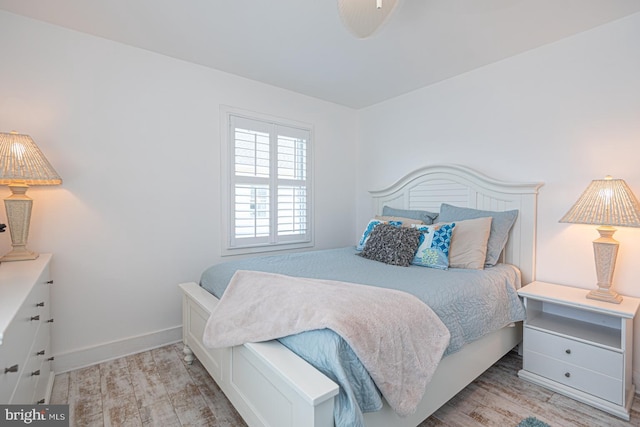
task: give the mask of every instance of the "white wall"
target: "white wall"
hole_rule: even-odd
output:
[[[175,284],[196,279],[205,267],[220,260],[219,227],[219,106],[223,104],[311,123],[315,125],[316,231],[317,249],[352,244],[372,211],[367,190],[386,187],[411,170],[432,163],[462,163],[499,179],[546,182],[539,196],[538,279],[587,288],[595,282],[591,242],[597,235],[594,227],[557,223],[591,180],[609,174],[625,179],[640,196],[640,48],[640,13],[621,20],[388,101],[358,112],[213,70],[6,13],[0,11],[0,131],[18,130],[32,136],[64,179],[61,187],[34,187],[28,191],[35,201],[30,240],[31,249],[54,253],[53,311],[56,319],[53,331],[53,350],[68,367],[135,350],[140,343],[157,344],[180,333],[180,297]],[[619,229],[615,236],[621,243],[615,285],[623,294],[640,296],[640,264],[634,261],[640,253],[640,229]],[[640,370],[640,327],[636,336],[635,371]],[[9,233],[0,236],[0,253],[9,250]]]
[[[629,17],[502,61],[359,111],[358,177],[358,228],[363,228],[370,214],[370,199],[365,191],[386,187],[413,169],[431,163],[453,163],[466,165],[495,178],[512,181],[542,181],[538,207],[537,279],[586,288],[594,287],[596,280],[591,241],[599,236],[594,226],[561,224],[557,221],[564,215],[591,181],[609,174],[626,180],[635,193],[640,196],[640,21],[640,13]],[[640,229],[620,228],[615,236],[621,243],[615,278],[616,287],[623,294],[640,297]],[[640,327],[636,327],[634,369],[640,372]]]
[[[220,104],[314,124],[316,249],[350,244],[354,229],[355,156],[356,114],[353,110],[171,58],[9,14],[0,11],[0,132],[14,130],[31,135],[65,181],[61,187],[33,187],[28,193],[34,200],[29,247],[36,251],[53,253],[53,350],[57,357],[58,371],[180,338],[181,301],[177,283],[197,280],[204,267],[220,261],[220,122]],[[8,233],[0,236],[0,252],[9,251],[10,241]],[[7,222],[3,209],[0,222]]]

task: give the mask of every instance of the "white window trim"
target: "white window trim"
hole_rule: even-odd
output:
[[[306,123],[260,113],[244,110],[222,104],[220,108],[221,148],[221,166],[220,170],[221,178],[221,256],[227,256],[306,248],[313,247],[315,239],[314,226],[314,211],[315,207],[314,198],[314,155],[313,155],[315,140],[313,125]],[[261,244],[251,246],[231,247],[231,227],[235,215],[231,189],[231,178],[230,173],[235,170],[235,163],[234,158],[230,153],[231,136],[230,131],[230,116],[240,116],[250,119],[276,123],[287,126],[309,130],[311,142],[307,148],[309,159],[307,170],[309,199],[308,218],[309,224],[307,241],[290,243],[285,242]]]

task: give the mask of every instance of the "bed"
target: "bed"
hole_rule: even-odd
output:
[[[198,358],[241,415],[250,426],[316,426],[328,427],[334,425],[334,406],[339,389],[338,385],[278,341],[251,343],[226,348],[212,349],[205,347],[202,339],[207,320],[218,302],[217,298],[196,283],[180,284],[183,295],[183,335],[185,359],[189,363]],[[372,192],[374,214],[381,213],[384,206],[416,210],[438,211],[442,203],[471,208],[496,211],[518,210],[518,215],[509,232],[507,243],[501,255],[501,262],[518,266],[523,284],[534,279],[536,210],[536,202],[539,183],[508,183],[494,180],[467,168],[455,165],[435,165],[416,170],[386,189]],[[436,410],[521,341],[521,327],[503,327],[465,345],[460,349],[445,356],[440,362],[415,413],[401,418],[387,404],[379,411],[366,413],[363,418],[367,426],[416,426]]]

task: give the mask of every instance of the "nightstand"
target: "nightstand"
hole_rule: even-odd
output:
[[[635,389],[632,378],[633,320],[640,304],[640,299],[625,296],[621,304],[614,304],[585,298],[588,290],[536,281],[520,289],[518,293],[524,300],[526,311],[523,344],[523,369],[517,373],[522,378],[603,410],[629,421],[629,412]]]

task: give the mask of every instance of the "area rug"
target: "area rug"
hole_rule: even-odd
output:
[[[546,423],[541,421],[534,417],[528,417],[520,422],[517,427],[551,427]]]

